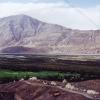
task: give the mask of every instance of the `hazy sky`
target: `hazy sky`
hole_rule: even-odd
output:
[[[96,29],[100,28],[100,0],[0,0],[0,17],[3,17],[11,15],[22,14],[26,14],[36,18],[40,20],[48,22],[53,23],[59,24],[67,27],[81,29]]]
[[[100,0],[69,0],[69,1],[73,4],[77,6],[84,7],[96,6],[97,5],[100,3]],[[54,3],[61,2],[65,2],[65,4],[68,0],[4,0],[0,0],[0,2],[14,2],[19,3],[17,2],[24,3],[32,2],[35,3],[33,2],[37,3],[35,2],[41,3],[39,2],[52,3],[50,2]]]

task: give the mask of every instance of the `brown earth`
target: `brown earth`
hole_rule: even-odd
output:
[[[85,97],[85,96],[78,94],[65,91],[56,87],[57,86],[44,85],[42,82],[38,81],[19,81],[17,82],[13,82],[6,84],[1,84],[0,87],[0,100],[90,100],[90,99]]]
[[[89,80],[87,81],[83,81],[74,83],[75,86],[79,88],[86,89],[90,89],[100,92],[100,80]]]

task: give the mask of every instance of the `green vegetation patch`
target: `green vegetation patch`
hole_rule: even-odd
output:
[[[18,79],[22,78],[27,79],[31,77],[36,77],[42,79],[54,79],[61,80],[65,78],[71,78],[69,77],[75,78],[79,78],[80,76],[80,74],[76,73],[72,73],[68,72],[64,73],[55,71],[44,71],[34,72],[22,71],[18,71],[4,70],[0,70],[0,79],[5,78]]]

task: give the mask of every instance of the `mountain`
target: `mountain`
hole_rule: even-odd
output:
[[[24,53],[43,54],[99,54],[100,52],[100,30],[77,30],[64,27],[59,25],[53,24],[49,24],[38,20],[26,15],[13,15],[15,16],[11,16],[3,18],[0,19],[0,53]]]

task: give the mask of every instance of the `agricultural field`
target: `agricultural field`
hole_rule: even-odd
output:
[[[29,55],[0,55],[0,81],[3,82],[9,81],[18,80],[22,78],[27,79],[31,77],[36,77],[40,79],[53,80],[57,80],[62,81],[63,79],[67,79],[69,81],[81,81],[90,79],[99,79],[100,77],[100,69],[99,65],[100,65],[98,58],[98,56],[96,60],[96,56],[93,56],[91,60],[90,58],[92,57],[82,56],[46,56],[40,55],[42,56],[36,55],[31,55],[27,54]]]

